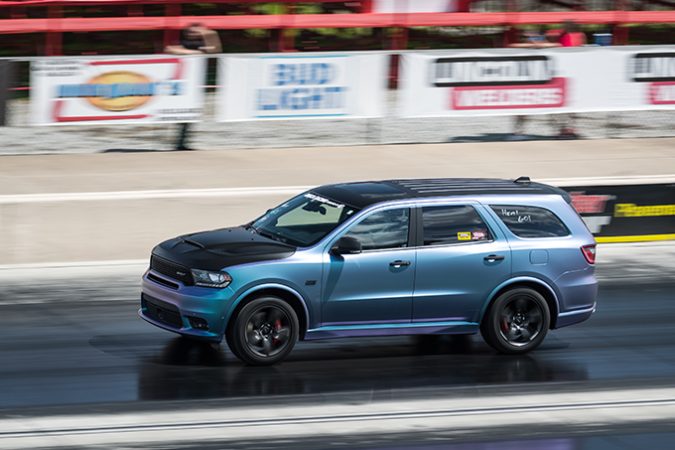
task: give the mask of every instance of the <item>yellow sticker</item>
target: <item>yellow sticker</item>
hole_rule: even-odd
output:
[[[457,235],[457,239],[460,241],[472,240],[472,233],[470,232],[458,232]]]

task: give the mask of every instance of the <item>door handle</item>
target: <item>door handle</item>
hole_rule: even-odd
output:
[[[389,265],[391,267],[398,268],[411,265],[411,261],[397,260],[396,261],[390,262]]]
[[[505,259],[505,256],[501,255],[492,254],[487,256],[486,257],[485,255],[484,260],[488,262],[492,262],[501,261]]]

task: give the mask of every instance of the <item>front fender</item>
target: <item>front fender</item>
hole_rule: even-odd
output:
[[[307,318],[308,324],[310,318],[309,311],[306,300],[300,292],[295,288],[284,283],[275,281],[273,282],[266,282],[247,287],[235,295],[235,300],[231,303],[230,307],[225,316],[225,324],[229,323],[229,321],[233,313],[241,302],[250,295],[262,290],[271,289],[277,289],[282,290],[291,294],[299,300],[304,310],[305,316]]]

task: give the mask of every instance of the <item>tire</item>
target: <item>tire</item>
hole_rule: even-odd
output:
[[[533,289],[525,288],[515,288],[500,295],[493,303],[486,314],[481,324],[481,333],[486,343],[499,352],[506,354],[524,354],[538,347],[544,339],[550,325],[550,311],[547,303],[543,296]]]
[[[227,341],[233,354],[245,363],[251,365],[261,366],[274,364],[284,359],[292,350],[299,337],[299,320],[293,308],[286,302],[276,297],[262,297],[253,300],[246,304],[235,316],[227,333]]]

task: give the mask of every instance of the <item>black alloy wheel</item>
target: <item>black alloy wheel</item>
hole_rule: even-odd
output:
[[[515,288],[504,293],[497,298],[491,306],[481,324],[481,332],[486,342],[497,351],[508,354],[520,354],[528,352],[539,346],[544,339],[550,326],[550,312],[546,301],[541,294],[531,288]]]
[[[234,355],[246,363],[252,365],[270,365],[280,361],[286,357],[293,348],[299,337],[299,321],[293,308],[283,300],[275,297],[263,297],[250,301],[237,314],[228,331],[227,341]]]

